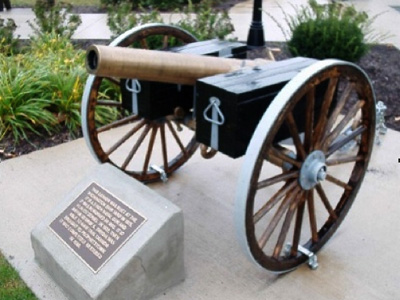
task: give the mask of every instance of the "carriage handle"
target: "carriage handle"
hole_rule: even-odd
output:
[[[129,79],[125,81],[125,86],[128,91],[132,93],[132,111],[134,114],[138,114],[139,111],[138,106],[138,96],[137,96],[141,91],[141,87],[140,82],[136,79]],[[131,86],[130,87],[129,82],[131,82]]]
[[[212,96],[209,100],[210,103],[206,108],[203,113],[203,115],[204,119],[213,124],[219,125],[219,126],[224,124],[225,120],[224,116],[221,111],[219,107],[221,105],[221,101],[217,98]],[[207,114],[212,108],[212,118],[208,118]]]

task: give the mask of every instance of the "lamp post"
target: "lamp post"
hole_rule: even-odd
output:
[[[262,21],[262,0],[254,0],[253,11],[253,16],[248,36],[247,43],[248,47],[251,48],[263,47],[265,44],[264,33]]]

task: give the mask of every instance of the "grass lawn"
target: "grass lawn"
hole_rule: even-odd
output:
[[[74,6],[93,6],[100,7],[100,0],[64,0],[61,2],[70,3]],[[21,7],[33,7],[36,2],[36,0],[11,0],[11,4],[12,6]]]
[[[20,278],[18,274],[7,261],[1,253],[0,256],[0,300],[34,300],[38,299],[35,296]]]

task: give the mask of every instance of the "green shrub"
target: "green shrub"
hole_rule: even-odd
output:
[[[32,39],[31,44],[25,53],[7,57],[0,53],[0,140],[8,133],[12,134],[16,143],[21,139],[27,139],[28,132],[39,134],[44,131],[50,133],[57,131],[61,125],[66,126],[74,136],[80,127],[80,106],[86,75],[84,68],[84,52],[80,50],[75,50],[67,37],[58,35],[53,32],[43,34]]]
[[[36,17],[33,23],[29,21],[28,22],[31,28],[32,28],[36,35],[40,35],[44,33],[49,33],[54,32],[59,35],[63,35],[70,39],[78,27],[81,23],[81,19],[79,15],[71,14],[72,9],[72,5],[68,3],[56,3],[53,1],[41,0],[37,0],[33,9]]]
[[[181,8],[184,6],[188,5],[189,1],[187,0],[132,0],[128,1],[132,9],[143,8],[165,10],[172,10]],[[125,1],[123,0],[101,0],[101,4],[106,7],[111,6],[117,5]],[[198,3],[201,0],[196,0],[192,2]]]
[[[65,124],[72,136],[76,134],[80,128],[81,122],[80,110],[82,95],[85,81],[82,81],[84,77],[81,71],[76,68],[73,72],[62,76],[59,74],[49,74],[48,78],[49,82],[49,92],[51,92],[51,105],[49,109],[56,117],[58,122]]]
[[[112,6],[108,6],[108,15],[107,24],[113,34],[111,39],[114,39],[121,34],[126,31],[132,28],[143,24],[157,22],[163,22],[160,13],[156,10],[154,10],[147,12],[142,9],[138,12],[132,12],[132,4],[126,1],[124,1]]]
[[[176,25],[190,32],[200,40],[205,40],[215,38],[223,39],[233,32],[234,28],[227,11],[219,12],[215,11],[212,6],[213,2],[212,0],[203,0],[197,5],[195,5],[189,0],[189,6],[184,10],[185,15]]]
[[[85,53],[81,50],[76,50],[68,38],[56,34],[53,32],[44,34],[32,40],[30,52],[32,56],[40,59],[32,62],[32,67],[38,70],[41,70],[47,74],[43,79],[46,83],[46,87],[42,91],[42,97],[49,100],[51,104],[48,108],[56,117],[59,123],[64,124],[73,136],[80,129],[80,105],[85,82],[87,75],[84,65]]]
[[[353,5],[350,6],[337,2],[330,3],[326,5],[321,5],[317,4],[316,0],[309,0],[309,6],[301,6],[296,16],[286,16],[286,21],[292,34],[288,42],[288,47],[291,53],[296,56],[305,56],[319,59],[332,58],[336,58],[351,61],[357,61],[369,50],[369,46],[366,40],[366,35],[368,32],[371,22],[366,12],[357,12]]]
[[[17,27],[14,20],[9,18],[8,18],[6,23],[5,19],[0,18],[0,53],[2,53],[5,55],[11,55],[18,52],[18,40],[14,38],[14,33]]]
[[[0,60],[0,140],[10,131],[17,143],[21,139],[27,139],[27,132],[30,131],[39,134],[38,129],[42,128],[48,132],[52,132],[56,122],[55,118],[47,109],[51,104],[49,100],[41,97],[42,92],[46,87],[46,82],[42,79],[45,75],[33,69],[28,69],[16,61],[12,61],[12,57],[7,58],[3,56]]]
[[[172,23],[172,25],[176,25],[190,32],[200,40],[204,40],[214,38],[218,38],[223,39],[235,30],[227,12],[217,12],[212,8],[213,0],[206,0],[202,1],[197,5],[195,5],[189,0],[189,4],[187,8],[184,9],[181,20],[176,23]],[[139,13],[132,12],[132,5],[128,2],[124,1],[114,6],[109,6],[108,11],[108,19],[107,23],[113,35],[112,40],[124,32],[136,26],[148,23],[157,22],[164,22],[158,10],[145,11],[142,7]],[[156,47],[150,46],[150,48],[158,48]]]

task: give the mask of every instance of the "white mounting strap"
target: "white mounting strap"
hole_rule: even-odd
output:
[[[308,256],[308,260],[307,263],[310,269],[314,270],[318,268],[319,264],[318,265],[317,255],[306,248],[300,245],[299,244],[297,250],[302,254]],[[288,243],[285,245],[284,252],[287,256],[289,256],[291,251],[292,245],[289,243]]]
[[[168,177],[166,173],[162,168],[157,165],[151,165],[149,168],[149,169],[154,171],[160,174],[160,179],[164,182],[162,183],[167,183],[168,179]]]
[[[141,92],[141,86],[138,80],[136,79],[127,79],[125,85],[126,89],[132,93],[132,113],[134,114],[138,114],[138,99],[137,94]],[[132,82],[131,83],[131,84],[128,83]]]
[[[218,126],[220,126],[224,124],[225,120],[224,116],[221,111],[219,107],[221,105],[221,101],[217,98],[212,96],[209,100],[209,104],[204,111],[203,114],[204,119],[212,124],[211,127],[211,139],[210,144],[211,148],[218,150],[218,141],[219,140],[218,133]],[[207,115],[210,110],[211,110],[211,118]]]

